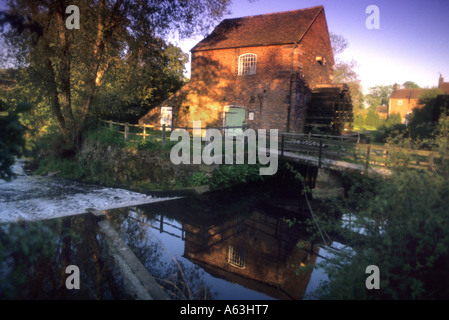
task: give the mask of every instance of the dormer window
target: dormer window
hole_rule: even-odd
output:
[[[244,54],[240,56],[239,57],[238,70],[238,74],[239,76],[248,75],[252,75],[256,74],[256,60],[257,56],[255,54],[247,53],[249,54]]]

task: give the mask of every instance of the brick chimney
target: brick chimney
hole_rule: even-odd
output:
[[[442,75],[443,74],[440,74],[438,86],[438,88],[442,88],[442,87],[444,83],[444,79]]]

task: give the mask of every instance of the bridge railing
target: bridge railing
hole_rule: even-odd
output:
[[[322,166],[327,160],[337,160],[343,162],[361,165],[367,170],[372,167],[383,168],[392,167],[398,165],[419,169],[426,169],[434,165],[434,160],[440,156],[437,152],[422,150],[415,150],[400,148],[393,146],[384,146],[362,143],[359,135],[338,136],[298,134],[280,132],[280,155],[291,158],[300,155],[304,158],[310,157],[311,161],[318,163],[318,166]]]
[[[279,154],[283,157],[289,157],[300,156],[304,159],[318,164],[320,167],[330,160],[340,161],[353,164],[362,165],[366,171],[371,167],[386,168],[400,165],[418,169],[425,169],[434,166],[434,161],[440,157],[438,152],[400,148],[393,146],[383,146],[363,143],[366,139],[363,134],[358,133],[338,136],[330,135],[289,133],[285,132],[279,132]],[[143,140],[150,137],[165,144],[169,131],[176,129],[185,129],[189,131],[195,129],[190,127],[171,127],[163,125],[159,126],[147,125],[140,125],[101,120],[98,122],[100,127],[108,128],[116,131],[124,135],[124,139],[127,140],[132,136],[139,137]],[[240,129],[244,130],[248,127],[245,125],[236,127],[214,127],[214,129],[224,130],[231,129]],[[209,128],[205,127],[202,130]]]

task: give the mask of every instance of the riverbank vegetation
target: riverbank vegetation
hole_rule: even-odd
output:
[[[333,252],[333,257],[321,264],[329,276],[329,281],[323,284],[314,295],[320,299],[446,299],[449,294],[449,279],[445,273],[449,262],[449,197],[449,122],[448,103],[440,105],[439,117],[431,119],[424,117],[422,110],[417,110],[413,115],[411,126],[401,131],[392,131],[387,139],[388,143],[431,149],[438,152],[441,157],[439,162],[434,164],[426,170],[409,169],[399,164],[392,168],[394,174],[387,179],[370,176],[346,176],[347,185],[345,198],[328,199],[327,209],[346,213],[351,222],[347,221],[343,233],[356,230],[362,235],[348,241],[343,248]],[[380,273],[380,289],[368,290],[365,284],[367,277],[366,268],[371,265],[379,266]],[[335,231],[337,226],[321,221],[321,227],[328,235]],[[425,129],[426,134],[414,135],[415,129]],[[433,99],[425,108],[435,107]],[[429,121],[418,121],[426,118]]]
[[[35,152],[36,160],[36,168],[33,173],[37,175],[55,175],[62,178],[77,180],[111,186],[119,186],[144,191],[189,189],[199,187],[206,187],[211,190],[224,189],[229,189],[236,185],[263,180],[259,173],[260,165],[256,164],[230,165],[223,165],[217,168],[210,167],[205,171],[195,171],[196,166],[178,166],[171,163],[170,158],[170,151],[175,143],[168,140],[163,144],[158,137],[147,137],[145,141],[140,138],[125,141],[123,135],[113,130],[93,127],[83,135],[83,145],[76,154],[65,155],[61,140],[53,135],[43,137],[38,144]]]

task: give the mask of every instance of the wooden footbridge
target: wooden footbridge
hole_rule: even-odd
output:
[[[439,157],[439,153],[431,151],[406,149],[393,146],[386,146],[363,143],[363,137],[359,133],[338,136],[326,135],[279,133],[280,138],[279,153],[279,157],[289,160],[309,163],[318,167],[339,170],[351,170],[366,173],[373,172],[385,175],[390,175],[392,167],[399,165],[410,168],[421,169],[428,169],[434,167],[434,160]]]
[[[440,156],[438,152],[406,149],[393,146],[385,146],[366,143],[368,139],[362,134],[358,133],[339,135],[305,134],[278,132],[278,148],[272,149],[259,147],[259,151],[276,154],[282,159],[301,162],[323,168],[334,170],[351,170],[363,173],[377,173],[390,176],[392,167],[399,165],[410,168],[421,169],[428,169],[434,167],[434,161]],[[143,140],[147,137],[151,137],[155,141],[160,141],[163,145],[168,138],[166,131],[176,129],[163,126],[157,127],[145,125],[136,125],[100,120],[98,126],[114,130],[122,134],[125,140],[135,137]],[[224,132],[232,127],[213,128]],[[244,131],[249,128],[245,125],[240,128]],[[190,130],[194,128],[179,128]]]

